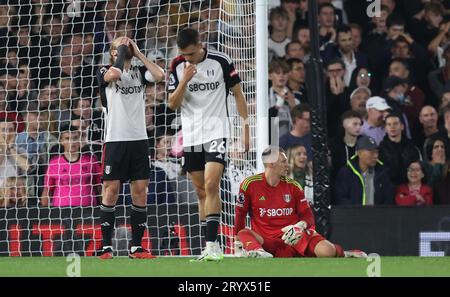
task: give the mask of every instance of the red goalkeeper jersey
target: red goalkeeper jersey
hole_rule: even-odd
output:
[[[281,230],[284,226],[295,224],[301,220],[306,222],[309,228],[315,228],[314,217],[311,209],[306,199],[302,188],[299,183],[287,177],[283,177],[277,186],[273,187],[266,183],[265,174],[261,173],[247,178],[241,183],[239,195],[236,202],[235,219],[235,235],[244,228],[247,213],[249,213],[251,220],[251,229],[260,235],[264,238],[280,238],[283,233]]]

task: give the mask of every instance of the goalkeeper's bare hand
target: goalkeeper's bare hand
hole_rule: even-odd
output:
[[[282,240],[288,245],[295,245],[300,240],[303,235],[303,232],[306,230],[307,226],[306,222],[302,221],[301,221],[293,225],[289,225],[281,229],[281,231],[285,233],[282,236]]]

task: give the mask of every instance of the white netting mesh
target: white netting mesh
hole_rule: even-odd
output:
[[[109,63],[109,44],[114,38],[125,35],[135,40],[143,53],[166,69],[177,54],[176,43],[177,32],[186,26],[198,29],[206,46],[222,51],[231,57],[243,81],[242,85],[248,104],[253,146],[255,134],[255,1],[243,0],[202,1],[188,0],[58,1],[20,0],[1,0],[0,6],[0,153],[0,255],[57,255],[75,251],[93,256],[102,243],[97,207],[101,192],[100,179],[104,122],[95,74],[99,66]],[[183,255],[198,254],[201,248],[196,195],[193,187],[181,169],[179,144],[180,120],[176,113],[167,109],[164,82],[146,87],[147,100],[146,115],[152,161],[148,200],[149,206],[149,229],[142,244],[158,255]],[[230,160],[221,184],[223,204],[221,239],[227,253],[231,252],[235,197],[239,184],[244,177],[254,173],[255,163],[254,148],[249,154],[239,153],[241,128],[233,97],[229,96],[229,110],[234,124],[229,144]],[[131,235],[128,206],[131,202],[129,186],[124,183],[116,210],[116,226],[114,247],[121,255],[126,253]],[[60,133],[68,123],[79,128],[80,133]]]

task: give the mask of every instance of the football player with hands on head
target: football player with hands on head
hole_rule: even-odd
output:
[[[164,80],[165,75],[164,70],[154,63],[148,60],[139,50],[135,42],[127,37],[119,37],[112,42],[110,47],[111,65],[107,65],[98,70],[97,77],[103,108],[106,114],[106,122],[105,141],[102,160],[103,176],[102,203],[100,207],[100,215],[103,243],[100,259],[109,259],[113,257],[112,242],[112,237],[115,221],[115,206],[118,199],[121,182],[131,181],[132,204],[130,218],[132,230],[132,240],[129,257],[131,258],[150,259],[155,257],[141,247],[142,237],[146,228],[147,216],[147,189],[150,172],[149,159],[149,148],[145,117],[145,84]],[[145,66],[132,65],[132,57],[139,59]]]

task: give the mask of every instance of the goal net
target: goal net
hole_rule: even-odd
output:
[[[251,132],[251,151],[244,154],[241,143],[242,124],[237,113],[233,96],[227,97],[232,131],[228,144],[229,158],[221,183],[222,212],[221,216],[220,239],[224,252],[230,255],[233,251],[234,204],[240,183],[245,177],[255,173],[256,96],[255,77],[255,0],[111,0],[107,1],[53,0],[0,0],[0,218],[0,256],[65,255],[73,252],[87,256],[94,256],[101,246],[101,232],[98,207],[101,197],[101,166],[104,120],[95,73],[100,66],[109,63],[109,47],[112,40],[121,36],[131,37],[147,57],[167,70],[171,61],[177,54],[176,41],[177,33],[186,26],[198,29],[205,46],[225,53],[231,57],[242,80],[242,86],[248,104]],[[150,149],[151,175],[148,193],[148,227],[144,235],[143,246],[156,255],[198,255],[203,245],[195,190],[181,166],[182,154],[182,129],[179,114],[166,106],[167,95],[164,82],[146,86],[146,120]],[[129,217],[131,203],[130,184],[124,183],[121,187],[116,213],[116,222],[113,245],[116,255],[127,255],[131,234]],[[68,133],[69,126],[77,131]]]

